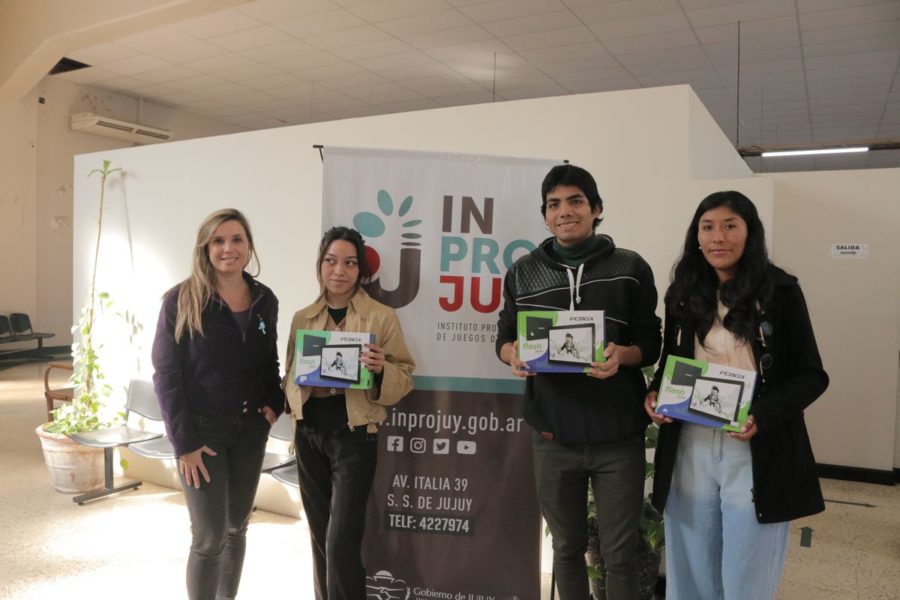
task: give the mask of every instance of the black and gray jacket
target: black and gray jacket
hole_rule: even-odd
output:
[[[797,279],[771,264],[767,273],[774,287],[771,297],[759,304],[753,327],[760,335],[750,343],[760,377],[750,409],[759,431],[750,441],[753,476],[753,498],[759,523],[783,522],[818,513],[825,509],[814,457],[804,418],[804,410],[827,389],[829,378],[823,367],[805,300]],[[676,422],[661,425],[655,457],[653,503],[661,513],[664,509],[674,472],[682,423]],[[695,356],[696,325],[691,318],[667,303],[663,355],[651,388],[658,391],[666,359],[670,354],[690,358]]]
[[[552,248],[553,238],[546,239],[537,249],[513,263],[504,280],[504,306],[499,315],[496,349],[498,356],[503,345],[516,340],[518,310],[605,310],[606,341],[621,345],[634,345],[641,349],[641,366],[654,364],[659,355],[661,343],[661,320],[656,316],[657,294],[651,268],[637,253],[615,247],[612,239],[604,235],[595,252],[577,267],[569,267],[555,257]],[[550,433],[561,444],[595,443],[621,440],[642,433],[649,420],[642,406],[647,387],[639,367],[620,366],[618,374],[603,381],[580,374],[540,374],[527,378],[523,407],[523,417],[536,431]]]

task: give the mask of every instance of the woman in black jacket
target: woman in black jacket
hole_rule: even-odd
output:
[[[785,558],[789,520],[824,511],[824,504],[802,411],[825,391],[829,380],[822,366],[805,301],[796,279],[768,262],[763,226],[753,203],[738,191],[712,193],[700,203],[688,228],[683,249],[665,298],[666,311],[664,343],[660,366],[644,404],[649,416],[661,426],[656,456],[653,502],[665,515],[667,575],[667,597],[671,600],[729,598],[770,600],[776,592]],[[656,400],[665,361],[669,354],[756,371],[759,375],[748,422],[738,434],[671,420],[655,412]]]
[[[192,543],[187,566],[187,589],[189,600],[234,598],[237,593],[246,546],[246,532],[253,505],[270,426],[285,406],[280,382],[276,334],[278,302],[271,290],[244,271],[256,258],[251,231],[245,216],[235,209],[224,209],[210,214],[200,226],[194,248],[192,275],[165,294],[152,349],[155,388],[168,434],[177,455],[179,472],[191,521]]]

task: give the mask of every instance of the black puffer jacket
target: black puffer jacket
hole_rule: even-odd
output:
[[[635,345],[641,349],[642,365],[654,364],[659,354],[661,321],[655,314],[657,295],[651,268],[636,252],[616,248],[609,236],[601,236],[601,242],[594,253],[578,268],[568,267],[552,255],[553,238],[549,238],[528,255],[522,257],[509,269],[504,282],[504,306],[499,315],[496,349],[498,356],[503,345],[516,340],[518,310],[605,310],[606,341],[624,346]],[[646,388],[640,368],[621,366],[615,376],[602,380],[579,374],[540,374],[527,378],[523,409],[523,417],[536,431],[553,433],[554,439],[563,444],[594,443],[620,440],[642,433],[649,420],[642,406]]]
[[[796,278],[771,265],[769,275],[774,285],[773,297],[757,310],[754,331],[760,331],[761,339],[755,339],[752,344],[754,359],[761,374],[750,410],[757,424],[758,432],[750,441],[753,471],[754,499],[758,522],[763,523],[783,522],[824,511],[824,504],[803,411],[826,390],[829,379],[823,368],[803,295]],[[671,484],[682,423],[676,421],[661,426],[655,460],[653,502],[657,509],[663,511]],[[669,354],[694,358],[695,324],[688,318],[678,319],[667,305],[663,351],[660,362],[662,368]],[[650,387],[659,390],[662,371],[660,367]]]

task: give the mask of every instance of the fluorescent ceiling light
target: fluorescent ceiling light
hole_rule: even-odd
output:
[[[761,153],[761,157],[780,157],[797,156],[820,155],[831,154],[854,153],[868,152],[870,147],[864,146],[858,147],[850,147],[832,148],[818,149],[800,150],[778,151],[766,151]]]

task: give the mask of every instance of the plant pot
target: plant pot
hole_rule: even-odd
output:
[[[652,600],[656,597],[655,590],[658,580],[662,549],[652,550],[642,537],[639,542],[638,555],[639,583],[640,589],[639,596],[640,600]],[[605,579],[606,571],[599,549],[599,541],[596,537],[589,535],[588,550],[586,556],[587,564],[598,569],[602,576],[598,579],[590,579],[590,591],[594,600],[607,600]]]
[[[39,425],[35,431],[41,442],[44,460],[57,491],[65,493],[77,493],[89,491],[104,486],[104,452],[102,448],[92,448],[78,444],[65,435],[44,431],[44,425]]]

